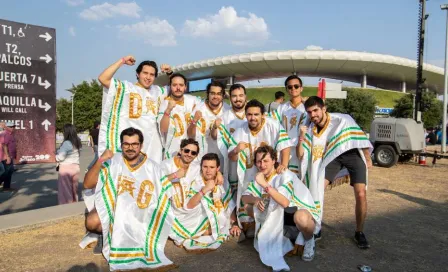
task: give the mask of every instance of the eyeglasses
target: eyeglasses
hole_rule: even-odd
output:
[[[294,88],[295,89],[299,89],[301,86],[297,84],[293,85],[288,85],[287,88],[288,90],[292,90]]]
[[[131,147],[131,145],[133,149],[138,148],[140,145],[140,143],[135,143],[137,142],[131,143],[124,142],[123,144],[122,142],[122,147],[126,148],[127,149]]]
[[[186,154],[190,153],[191,155],[195,156],[199,153],[196,151],[191,150],[189,149],[185,148],[184,147],[183,152]]]

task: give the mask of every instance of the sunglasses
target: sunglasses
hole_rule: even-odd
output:
[[[122,146],[127,149],[132,146],[133,149],[135,149],[139,147],[140,145],[140,143],[129,143],[125,142],[121,144],[123,145]]]
[[[189,149],[185,148],[184,147],[183,152],[186,154],[190,153],[191,155],[195,156],[199,153],[196,151],[191,150]]]
[[[287,88],[288,90],[292,90],[294,88],[295,89],[299,89],[301,86],[297,84],[293,85],[288,85]]]

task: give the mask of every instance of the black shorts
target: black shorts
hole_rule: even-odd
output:
[[[331,184],[334,180],[338,172],[344,168],[348,170],[350,177],[350,184],[352,185],[356,183],[362,183],[366,184],[367,173],[366,172],[366,166],[360,154],[358,149],[352,149],[340,155],[327,165],[325,169],[325,177]]]
[[[294,214],[297,209],[297,207],[293,213],[292,213],[284,211],[284,225],[287,226],[296,226],[295,222],[294,221]],[[293,208],[291,207],[290,209],[292,210]]]

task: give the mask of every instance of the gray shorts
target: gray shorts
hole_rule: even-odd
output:
[[[360,154],[358,149],[352,149],[340,155],[327,165],[325,169],[325,177],[331,184],[334,180],[339,171],[341,171],[344,167],[348,170],[350,177],[350,184],[361,183],[366,184],[367,176],[367,169],[365,164]]]

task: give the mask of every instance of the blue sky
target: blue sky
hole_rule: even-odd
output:
[[[126,55],[134,55],[138,61],[149,59],[174,65],[232,54],[276,50],[297,50],[312,46],[328,49],[361,51],[388,54],[416,60],[418,0],[351,0],[337,1],[331,0],[309,1],[302,0],[284,1],[224,1],[156,1],[150,0],[130,1],[50,0],[46,1],[0,0],[0,18],[20,22],[55,28],[57,36],[57,97],[68,97],[67,88],[98,76],[101,71],[113,62]],[[425,61],[442,67],[444,63],[446,12],[440,10],[440,4],[448,3],[448,0],[432,0],[427,2],[428,26],[425,54]],[[135,68],[124,67],[118,72],[117,77],[133,80]],[[265,80],[260,84],[274,84],[282,80]],[[306,79],[305,85],[316,85],[316,80]]]

